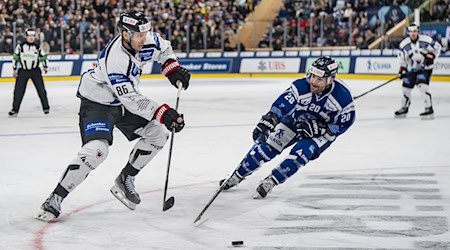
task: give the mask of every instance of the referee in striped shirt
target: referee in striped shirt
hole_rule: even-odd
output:
[[[18,45],[15,49],[13,56],[13,75],[16,79],[12,109],[9,113],[9,117],[17,117],[25,92],[27,83],[30,77],[35,86],[40,99],[44,114],[49,114],[49,106],[41,70],[38,64],[42,63],[45,74],[48,70],[48,66],[47,56],[44,50],[38,47],[38,46],[35,42],[36,31],[29,29],[26,32],[26,41]]]

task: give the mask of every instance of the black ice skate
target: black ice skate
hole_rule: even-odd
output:
[[[43,111],[45,115],[49,115],[49,109],[44,109]]]
[[[408,112],[408,107],[403,107],[401,108],[397,111],[395,113],[395,118],[405,118]]]
[[[270,193],[274,186],[278,185],[277,184],[273,177],[271,175],[262,180],[259,186],[257,187],[256,191],[257,191],[253,197],[255,199],[261,199],[266,197],[268,193]]]
[[[122,172],[115,180],[115,184],[110,190],[113,195],[127,207],[132,210],[135,210],[137,204],[139,204],[141,200],[138,194],[135,189],[134,182],[135,178],[134,176],[126,175]]]
[[[225,185],[224,184],[223,190],[227,190],[235,186],[241,182],[244,178],[241,178],[235,171],[232,176],[229,179]],[[222,185],[225,180],[226,179],[222,179],[221,181],[220,179],[219,185]]]
[[[428,108],[425,108],[425,111],[424,112],[420,114],[421,119],[434,119],[434,112],[432,107]]]
[[[12,109],[9,113],[8,111],[9,118],[14,118],[18,116],[18,112],[17,112],[13,110]]]
[[[48,222],[60,216],[61,210],[61,204],[63,200],[64,199],[60,196],[54,193],[53,192],[41,206],[41,210],[37,216],[36,215],[36,219]]]

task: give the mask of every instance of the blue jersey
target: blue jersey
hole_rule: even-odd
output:
[[[278,97],[273,104],[270,111],[274,113],[279,117],[281,121],[286,120],[292,120],[294,124],[301,120],[310,120],[314,119],[326,123],[330,132],[330,137],[326,138],[332,141],[338,136],[343,133],[354,123],[355,117],[355,109],[352,95],[348,87],[342,81],[335,79],[332,84],[331,89],[320,95],[312,93],[310,90],[309,78],[305,77],[294,81],[291,86]]]

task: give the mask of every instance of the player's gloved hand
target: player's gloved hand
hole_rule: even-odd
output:
[[[326,134],[328,130],[328,126],[324,123],[320,121],[314,120],[302,120],[296,124],[297,133],[303,138],[313,138],[321,136]]]
[[[274,131],[275,126],[279,123],[279,119],[277,115],[276,114],[272,112],[268,112],[267,114],[262,116],[261,120],[258,123],[256,127],[253,132],[253,138],[255,142],[259,137],[263,136],[263,141],[265,141],[266,140],[269,133]]]
[[[179,132],[183,129],[185,125],[184,118],[182,114],[180,115],[177,111],[172,108],[170,108],[168,104],[163,104],[156,110],[154,115],[154,119],[165,125],[168,130],[172,131],[172,129],[175,129],[175,132]]]
[[[435,55],[433,53],[429,53],[423,56],[425,57],[424,61],[424,65],[427,66],[431,65],[434,63]]]
[[[177,83],[179,80],[182,84],[185,90],[188,88],[190,79],[190,72],[187,68],[181,67],[178,61],[173,59],[168,59],[162,66],[161,70],[164,75],[168,78],[172,85],[174,85],[177,89],[178,87]]]
[[[398,74],[398,76],[401,80],[402,79],[406,76],[407,72],[407,69],[404,67],[400,67]]]

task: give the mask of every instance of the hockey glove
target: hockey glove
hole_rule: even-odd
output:
[[[180,66],[179,62],[177,60],[169,59],[162,65],[161,72],[168,78],[172,85],[174,85],[177,89],[178,87],[177,83],[179,80],[182,84],[185,90],[188,88],[190,79],[190,74],[189,70],[185,68]]]
[[[279,117],[275,114],[271,112],[269,112],[265,115],[263,115],[253,132],[253,137],[254,141],[255,141],[262,136],[264,142],[267,138],[269,133],[274,131],[275,126],[279,123]]]
[[[398,74],[398,76],[401,80],[402,79],[406,76],[407,72],[407,69],[404,67],[400,67]]]
[[[320,121],[314,120],[303,120],[296,124],[297,129],[297,133],[303,138],[313,138],[321,136],[326,134],[328,129],[327,125],[324,123]]]
[[[167,104],[163,104],[157,109],[154,115],[154,119],[165,125],[168,130],[172,131],[174,128],[176,133],[182,130],[185,125],[184,118],[182,114],[180,115],[177,111],[172,108],[170,108]]]
[[[435,57],[435,55],[433,53],[429,53],[423,56],[425,57],[424,61],[424,65],[426,66],[433,65]]]

